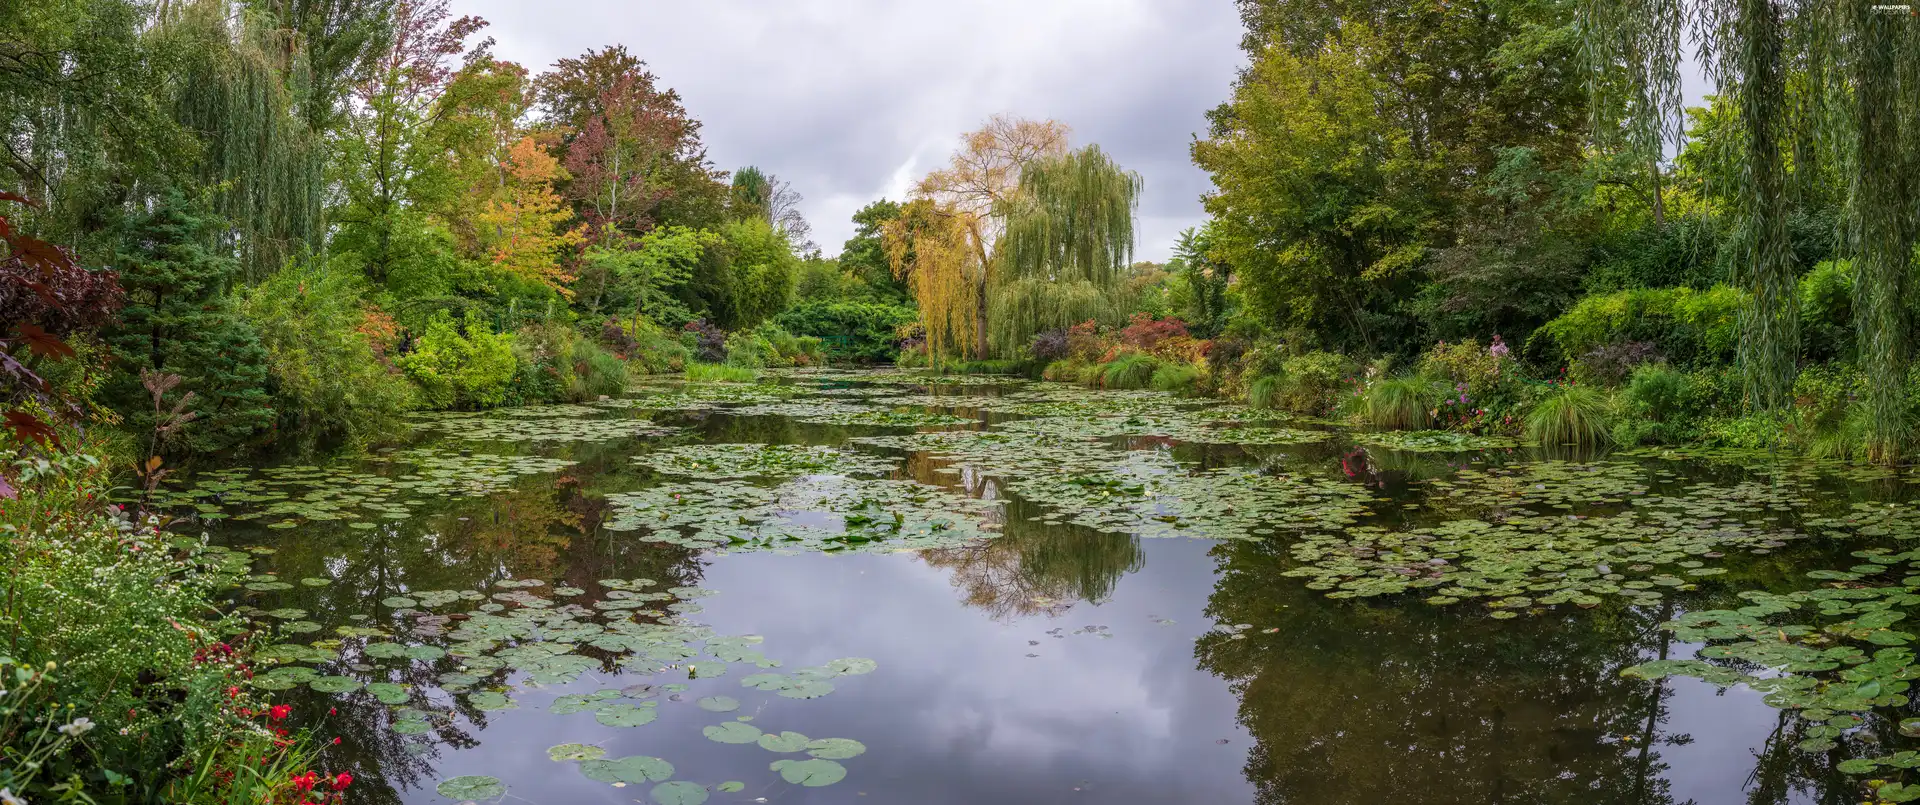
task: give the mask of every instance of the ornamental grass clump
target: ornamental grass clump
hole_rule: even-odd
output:
[[[1557,386],[1538,402],[1527,415],[1526,426],[1528,438],[1542,446],[1569,445],[1587,447],[1603,445],[1609,441],[1608,400],[1599,390],[1589,386],[1565,385]]]
[[[1358,399],[1359,414],[1364,421],[1373,427],[1392,430],[1420,430],[1429,427],[1432,418],[1433,400],[1433,383],[1422,378],[1399,378],[1376,381],[1368,385]]]

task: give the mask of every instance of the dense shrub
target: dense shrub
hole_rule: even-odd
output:
[[[1852,305],[1852,266],[1850,261],[1829,261],[1818,264],[1799,281],[1798,294],[1804,354],[1815,361],[1851,360],[1854,352],[1854,327]]]
[[[1042,332],[1035,335],[1028,348],[1028,353],[1036,360],[1050,364],[1068,357],[1068,334],[1066,329],[1062,328]]]
[[[293,802],[287,781],[314,756],[304,733],[289,733],[282,748],[270,730],[289,716],[248,686],[246,643],[228,642],[247,628],[241,621],[212,614],[218,601],[248,572],[244,553],[213,550],[199,540],[162,533],[152,522],[135,523],[103,505],[109,479],[97,459],[62,453],[17,478],[19,499],[0,509],[0,633],[9,636],[0,656],[0,785],[17,802]],[[216,785],[208,781],[218,770],[230,778]],[[12,463],[17,456],[0,451],[0,462]]]
[[[1620,393],[1617,419],[1613,427],[1612,438],[1617,443],[1628,446],[1647,443],[1670,444],[1689,438],[1697,426],[1692,381],[1686,374],[1662,364],[1650,363],[1637,367]]]
[[[609,319],[602,327],[601,342],[609,347],[619,357],[638,365],[639,370],[652,374],[681,372],[692,357],[686,345],[663,328],[650,320],[642,318],[635,320]]]
[[[1688,366],[1730,363],[1737,345],[1739,312],[1746,299],[1743,293],[1724,285],[1701,291],[1688,288],[1639,289],[1583,298],[1564,314],[1543,326],[1539,332],[1557,349],[1557,356],[1564,364],[1611,344],[1635,341],[1651,342],[1663,356],[1677,365]]]
[[[682,343],[690,353],[693,360],[706,363],[719,363],[725,361],[727,356],[726,344],[727,333],[702,319],[686,323],[682,332]]]
[[[434,315],[411,353],[398,359],[402,369],[418,384],[427,403],[435,408],[487,408],[505,403],[519,367],[511,335],[492,332],[485,322],[471,313],[459,326],[445,312]]]
[[[911,307],[861,302],[831,302],[811,301],[795,306],[777,316],[773,322],[794,335],[817,337],[827,343],[829,352],[833,358],[867,363],[893,361],[899,352],[899,329],[918,320],[916,311]]]
[[[1625,382],[1638,366],[1664,361],[1656,345],[1648,341],[1622,341],[1596,347],[1580,357],[1570,367],[1570,373],[1577,382],[1613,387]]]
[[[700,382],[752,383],[757,379],[758,374],[753,368],[696,362],[688,365],[684,373],[685,380]]]
[[[1346,392],[1352,387],[1351,380],[1356,368],[1351,360],[1337,353],[1316,351],[1295,355],[1267,353],[1262,357],[1249,356],[1254,365],[1248,387],[1249,402],[1256,406],[1276,409],[1309,416],[1323,416],[1332,411]]]
[[[245,294],[238,309],[256,331],[267,354],[268,390],[282,436],[305,451],[324,444],[357,448],[398,438],[407,431],[402,415],[415,404],[414,386],[378,352],[369,334],[377,330],[359,290],[357,275],[324,267],[309,268],[295,267],[277,273]]]

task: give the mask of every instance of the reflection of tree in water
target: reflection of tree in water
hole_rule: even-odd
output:
[[[1078,600],[1098,604],[1110,597],[1121,575],[1141,569],[1144,561],[1137,537],[1102,533],[1082,527],[1062,524],[1051,525],[1030,519],[1045,513],[1043,508],[1017,499],[1009,499],[1002,537],[961,547],[921,552],[921,559],[932,566],[952,571],[951,583],[962,592],[965,602],[1000,618],[1033,615]]]
[[[560,477],[534,477],[485,498],[454,501],[440,510],[366,530],[317,525],[301,529],[298,539],[277,540],[271,567],[287,580],[322,576],[335,581],[321,588],[299,586],[274,598],[247,601],[263,608],[293,605],[327,628],[309,638],[329,637],[333,627],[350,624],[387,626],[396,622],[384,598],[431,590],[494,592],[492,581],[535,578],[584,588],[587,594],[571,600],[587,606],[605,596],[599,579],[653,578],[656,589],[699,585],[705,568],[699,553],[680,547],[641,542],[626,534],[599,530],[604,500],[579,492],[592,484],[596,462],[585,462]],[[480,744],[490,714],[470,707],[463,697],[437,693],[440,674],[459,670],[460,660],[449,656],[434,662],[388,663],[359,656],[360,642],[349,640],[339,666],[361,664],[377,670],[357,672],[341,667],[322,671],[406,685],[414,696],[407,706],[446,714],[451,701],[456,718],[436,717],[432,734],[408,737],[392,731],[393,712],[364,690],[338,697],[297,688],[275,695],[275,700],[293,703],[310,723],[331,707],[319,733],[324,740],[339,735],[342,744],[328,746],[321,767],[355,774],[353,801],[373,805],[400,803],[401,791],[429,788],[438,776],[433,765],[446,748],[462,749]],[[603,672],[614,673],[614,655],[588,648],[579,652],[601,659]],[[409,639],[446,648],[451,641],[428,630]],[[486,674],[481,686],[506,683],[509,671]],[[625,463],[607,462],[605,471],[625,471]]]
[[[1229,681],[1241,700],[1240,722],[1256,740],[1244,769],[1262,804],[1338,802],[1609,803],[1673,803],[1658,746],[1688,743],[1689,736],[1660,733],[1666,714],[1666,688],[1621,678],[1619,671],[1660,653],[1671,636],[1656,627],[1664,615],[1618,607],[1497,622],[1404,600],[1383,607],[1329,601],[1282,575],[1284,549],[1263,543],[1227,543],[1214,548],[1220,575],[1207,614],[1223,624],[1251,624],[1241,640],[1216,631],[1200,638],[1195,649],[1201,667]]]

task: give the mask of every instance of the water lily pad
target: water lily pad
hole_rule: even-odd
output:
[[[808,754],[816,758],[832,760],[848,759],[863,754],[866,750],[866,746],[858,741],[842,738],[827,738],[809,741],[806,746]]]
[[[835,689],[834,685],[825,681],[813,680],[794,680],[791,684],[778,690],[776,694],[786,698],[801,699],[809,699],[818,698],[832,693]]]
[[[554,746],[547,749],[550,759],[560,762],[597,760],[603,758],[607,752],[604,748],[594,745],[575,743],[568,743]]]
[[[487,776],[461,776],[442,781],[437,785],[436,790],[441,796],[457,800],[489,801],[499,799],[505,795],[507,788],[498,778]]]
[[[718,785],[715,790],[726,793],[736,793],[744,790],[745,784],[739,781],[727,781]]]
[[[874,671],[877,667],[877,663],[871,659],[861,658],[843,658],[827,662],[825,667],[841,675],[862,675]]]
[[[685,781],[672,781],[659,784],[651,790],[650,795],[659,805],[702,805],[709,797],[708,789],[698,784]]]
[[[748,724],[735,721],[704,727],[703,734],[709,739],[720,743],[739,744],[755,743],[763,734],[761,730]]]
[[[314,679],[308,683],[310,688],[316,691],[326,693],[345,693],[360,689],[362,685],[361,681],[352,677],[338,676],[323,676]]]
[[[413,735],[424,734],[432,730],[432,724],[428,721],[417,719],[402,719],[393,721],[390,727],[393,732],[403,735]]]
[[[673,775],[674,767],[663,759],[647,756],[631,756],[615,760],[596,759],[581,762],[581,771],[587,777],[596,781],[618,784],[635,784],[668,780]]]
[[[376,699],[385,704],[394,705],[406,703],[410,697],[407,690],[403,685],[387,682],[370,683],[366,688]]]
[[[739,709],[741,703],[734,698],[723,696],[712,696],[699,699],[696,703],[700,708],[713,712],[731,712]]]
[[[816,758],[802,761],[789,759],[778,760],[769,766],[771,770],[779,772],[783,779],[790,783],[811,787],[827,786],[840,781],[846,777],[846,768],[835,761]]]
[[[658,716],[658,710],[651,701],[638,706],[624,702],[620,702],[595,710],[595,720],[604,725],[615,727],[637,727],[653,722]]]
[[[477,709],[484,711],[491,711],[509,709],[517,707],[508,696],[498,692],[490,691],[482,691],[468,694],[467,699],[468,703]]]
[[[757,742],[762,748],[775,753],[790,753],[799,752],[806,749],[810,739],[802,734],[790,731],[783,731],[777,735],[773,733],[764,733],[758,737]]]

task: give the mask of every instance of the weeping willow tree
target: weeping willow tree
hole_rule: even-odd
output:
[[[298,111],[311,85],[302,37],[275,24],[272,18],[222,0],[195,0],[161,7],[157,30],[181,60],[170,87],[175,120],[195,134],[202,145],[188,172],[198,185],[213,190],[213,209],[230,223],[226,245],[240,256],[249,280],[257,281],[297,256],[319,250],[323,236],[322,207],[325,184],[325,143]]]
[[[964,216],[924,197],[904,205],[899,216],[885,225],[882,231],[882,246],[894,274],[907,284],[917,302],[926,334],[928,354],[937,361],[962,355],[975,340],[980,289],[985,270],[970,244]]]
[[[1840,62],[1851,103],[1837,116],[1842,163],[1851,168],[1848,204],[1848,243],[1855,267],[1854,315],[1861,362],[1868,379],[1867,416],[1869,424],[1866,452],[1874,461],[1897,461],[1910,439],[1905,386],[1908,352],[1905,306],[1910,287],[1916,194],[1912,173],[1920,163],[1920,54],[1914,20],[1903,15],[1877,13],[1864,4],[1853,3],[1830,11],[1846,28],[1817,38],[1830,47],[1830,60]]]
[[[1724,244],[1749,299],[1742,313],[1739,359],[1748,403],[1759,410],[1779,410],[1789,402],[1800,355],[1796,291],[1797,273],[1787,228],[1786,167],[1781,147],[1786,117],[1786,20],[1775,0],[1695,0],[1689,8],[1682,0],[1584,0],[1580,12],[1595,89],[1600,91],[1593,108],[1614,111],[1622,117],[1629,144],[1639,153],[1655,160],[1666,143],[1679,141],[1681,32],[1690,25],[1701,34],[1701,51],[1708,74],[1735,111],[1738,125],[1714,159],[1716,193],[1732,200],[1728,241]]]
[[[1003,206],[1005,227],[989,289],[990,338],[996,350],[1005,355],[1022,347],[1038,332],[1070,326],[1089,319],[1110,317],[1113,294],[1121,284],[1132,258],[1134,245],[1134,216],[1143,182],[1138,174],[1123,169],[1095,145],[1062,154],[1038,159],[1023,165],[1017,190]]]

